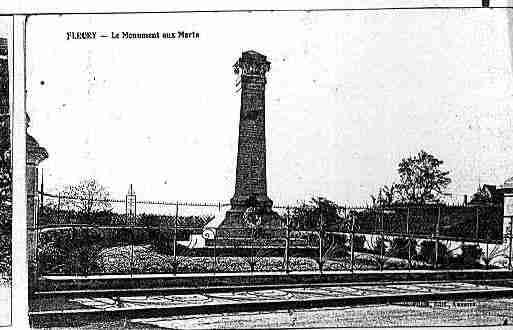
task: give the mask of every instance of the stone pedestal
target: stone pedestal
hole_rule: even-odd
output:
[[[230,210],[226,212],[225,219],[222,224],[218,229],[217,234],[217,238],[221,240],[226,239],[248,239],[252,238],[271,239],[278,237],[284,237],[283,233],[283,225],[279,215],[272,211],[265,213],[261,215],[261,223],[257,226],[253,226],[244,220],[244,210]]]

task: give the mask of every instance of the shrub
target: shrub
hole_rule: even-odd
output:
[[[377,237],[371,247],[373,253],[376,254],[381,254],[386,255],[388,251],[388,248],[386,243],[386,239],[379,237],[378,239]]]
[[[434,241],[426,241],[421,242],[420,246],[420,250],[418,258],[423,261],[430,263],[435,263],[435,245],[436,245]],[[439,241],[438,248],[438,262],[443,262],[449,259],[451,255],[446,245],[440,242]]]
[[[62,249],[56,246],[55,242],[51,242],[41,246],[38,251],[39,271],[44,274],[48,273],[52,273],[64,271],[69,260],[66,260],[66,252]]]
[[[39,252],[38,256],[39,268],[42,273],[88,273],[96,271],[94,264],[98,258],[97,254],[104,249],[117,246],[124,246],[150,244],[150,234],[149,230],[118,228],[114,229],[96,228],[80,228],[74,227],[72,228],[48,230],[41,233],[38,246]]]
[[[349,255],[349,247],[348,245],[349,241],[347,235],[326,235],[324,241],[324,249],[323,253],[329,253],[329,258],[337,258],[344,257]]]
[[[462,251],[461,255],[460,255],[455,258],[457,263],[463,266],[468,266],[475,267],[480,265],[480,260],[482,256],[483,252],[481,248],[477,245],[462,244],[460,246],[461,251]]]
[[[11,275],[11,265],[12,261],[11,254],[12,253],[11,249],[12,227],[11,228],[12,218],[11,209],[10,205],[2,205],[0,202],[0,277],[5,277],[10,279]]]
[[[357,252],[364,252],[365,250],[365,236],[362,236],[354,235],[354,251]]]
[[[417,243],[414,239],[409,240],[408,238],[397,237],[393,239],[391,246],[392,248],[390,252],[390,256],[403,259],[409,259],[409,253],[413,257],[415,257],[417,253],[416,249]]]

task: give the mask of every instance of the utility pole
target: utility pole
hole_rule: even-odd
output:
[[[319,270],[321,275],[322,273],[323,263],[322,259],[323,257],[322,253],[323,245],[323,228],[324,222],[323,224],[322,208],[323,207],[319,206],[320,215],[319,228]]]
[[[284,260],[285,266],[285,271],[288,275],[289,271],[289,254],[290,234],[290,212],[288,207],[287,206],[286,221],[286,231],[285,250],[285,256]]]
[[[513,217],[510,217],[509,232],[509,259],[508,268],[511,272],[512,268],[512,260],[513,236]]]
[[[351,247],[350,245],[351,251],[351,272],[354,272],[354,262],[355,258],[354,243],[355,233],[354,235],[355,227],[355,216],[353,215],[351,215],[351,222],[352,220],[351,229]]]

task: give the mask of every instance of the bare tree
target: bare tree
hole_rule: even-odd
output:
[[[106,211],[111,208],[111,204],[108,199],[110,195],[106,188],[100,184],[93,178],[88,178],[80,181],[78,184],[66,186],[63,192],[62,203],[71,210],[75,210],[88,215],[100,211]]]
[[[12,221],[12,191],[11,187],[12,181],[11,160],[9,148],[7,139],[7,146],[4,145],[5,139],[3,139],[0,148],[0,273],[4,276],[10,277],[11,269],[11,239],[12,229],[11,225]]]
[[[398,202],[398,193],[397,188],[399,187],[395,184],[391,184],[390,186],[386,185],[382,186],[379,190],[377,195],[371,195],[372,205],[376,207],[383,207],[390,206]]]

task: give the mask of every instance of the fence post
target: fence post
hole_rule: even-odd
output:
[[[381,233],[380,252],[380,260],[379,264],[380,268],[380,272],[384,270],[385,259],[384,261],[384,243],[385,245],[384,238],[384,210],[382,209],[380,214],[381,226]]]
[[[214,257],[214,261],[213,259],[214,265],[213,270],[214,274],[216,274],[217,266],[217,250],[216,252],[217,246],[217,229],[215,229],[213,230],[214,236],[214,247],[213,251]]]
[[[475,234],[476,242],[476,251],[479,247],[480,249],[479,240],[479,207],[477,207],[476,210],[476,236]],[[487,254],[486,258],[488,258],[488,243],[486,243]]]
[[[130,249],[130,277],[133,277],[134,269],[134,225],[130,218],[129,224],[130,240],[131,251]]]
[[[289,207],[287,207],[286,216],[286,231],[285,250],[285,258],[284,262],[285,266],[285,271],[288,275],[289,271],[289,247],[290,241],[289,243],[290,237],[290,214]]]
[[[255,262],[254,256],[253,245],[255,237],[255,233],[254,226],[251,226],[251,230],[250,244],[250,269],[251,273],[253,273],[255,266],[254,262]]]
[[[86,262],[84,266],[84,261],[81,259],[83,258],[80,254],[79,258],[79,271],[81,271],[83,273],[79,275],[83,275],[87,276],[88,274],[88,263]],[[85,235],[84,227],[83,223],[81,223],[79,229],[78,237],[80,238],[81,236],[83,237],[87,235]],[[83,240],[87,240],[87,243],[90,243],[87,236],[86,238]],[[90,244],[86,244],[89,246],[90,246]],[[80,268],[81,266],[82,268],[81,270]],[[85,252],[80,252],[83,253]]]
[[[488,241],[487,239],[486,246],[486,269],[489,269],[490,262],[489,257],[489,246]]]
[[[477,241],[479,238],[479,207],[477,207],[476,210],[476,230],[475,237]]]
[[[351,255],[350,264],[352,274],[354,271],[355,252],[354,249],[355,229],[354,231],[355,223],[355,218],[352,214],[351,217],[351,223],[352,221],[351,228],[351,243],[350,247],[351,251],[350,250]]]
[[[61,198],[61,194],[59,191],[58,195],[57,212],[57,217],[58,223],[61,223],[60,218],[60,214]]]
[[[322,210],[320,207],[320,212],[319,231],[319,269],[321,276],[322,274],[323,263],[322,259],[323,255],[322,256],[323,240],[323,221]]]
[[[76,275],[78,275],[77,268],[77,258],[72,258],[71,262],[70,269],[71,274]],[[73,243],[69,245],[72,245],[75,249],[75,240],[76,236],[74,230],[75,232],[75,228],[71,226],[70,231],[70,243]],[[76,250],[78,250],[77,248]]]
[[[438,267],[438,262],[439,244],[439,228],[441,213],[441,208],[439,204],[438,208],[437,223],[436,222],[435,233],[435,252],[434,269],[437,269]]]
[[[510,217],[510,221],[509,242],[509,253],[508,268],[511,272],[512,269],[512,265],[513,247],[513,217]]]
[[[177,241],[176,243],[177,237],[177,225],[179,210],[179,204],[177,200],[176,205],[176,209],[173,228],[173,255],[174,269],[175,275],[177,272],[177,270],[178,266],[176,262],[177,262]]]
[[[412,267],[412,255],[411,251],[412,239],[410,234],[409,223],[410,209],[411,208],[407,207],[406,227],[406,231],[408,238],[408,270],[410,271]]]

